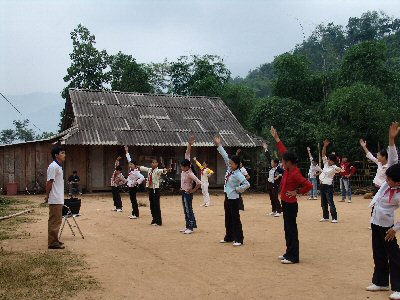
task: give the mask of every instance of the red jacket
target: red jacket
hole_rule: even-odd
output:
[[[300,194],[304,194],[311,190],[313,186],[307,179],[302,176],[300,169],[296,166],[290,170],[285,169],[285,170],[281,184],[281,200],[290,203],[297,203],[297,197],[295,196],[290,197],[286,195],[286,192],[296,190],[300,187]],[[278,149],[282,155],[288,151],[281,140],[277,145]]]
[[[340,166],[341,168],[345,170],[344,172],[340,172],[340,176],[343,177],[347,177],[349,175],[353,176],[355,174],[356,170],[356,168],[349,163],[351,162],[342,162]]]

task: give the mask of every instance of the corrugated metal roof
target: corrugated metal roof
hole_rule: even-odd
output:
[[[248,133],[240,124],[220,98],[161,95],[70,89],[70,97],[75,120],[75,130],[64,140],[66,144],[95,145],[131,145],[154,146],[185,146],[189,137],[194,134],[197,146],[214,146],[213,137],[217,133],[221,135],[225,146],[242,147],[253,147],[261,145],[261,139]]]

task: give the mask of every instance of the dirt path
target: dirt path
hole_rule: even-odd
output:
[[[246,243],[243,247],[235,248],[229,244],[222,245],[217,242],[224,237],[223,196],[212,196],[212,206],[208,208],[199,207],[202,195],[195,195],[194,208],[199,228],[193,235],[183,235],[177,231],[185,224],[179,196],[161,197],[164,226],[160,227],[151,227],[149,207],[140,207],[141,218],[137,220],[130,220],[129,200],[125,193],[123,200],[125,211],[121,213],[111,212],[112,198],[99,195],[83,196],[82,216],[77,220],[85,235],[85,240],[73,236],[67,227],[62,237],[68,249],[83,255],[91,267],[90,273],[101,281],[102,289],[80,294],[77,299],[257,299],[387,299],[389,292],[373,294],[364,290],[371,280],[373,267],[371,245],[371,232],[367,229],[369,220],[368,201],[356,196],[353,203],[338,203],[339,224],[319,223],[321,212],[319,201],[310,201],[303,197],[299,207],[300,265],[282,265],[276,257],[284,253],[283,219],[265,216],[271,210],[265,194],[245,194],[246,211],[241,214]],[[16,250],[46,249],[47,208],[42,208],[38,221],[23,229],[31,233],[31,240],[9,240],[4,247]],[[147,202],[146,194],[139,194],[139,201]],[[34,201],[41,202],[43,197],[33,196]]]

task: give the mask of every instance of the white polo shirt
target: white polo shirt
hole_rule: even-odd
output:
[[[53,161],[49,166],[47,170],[47,181],[53,180],[53,182],[48,201],[49,204],[64,204],[64,185],[63,170],[61,165],[59,165],[57,161]]]
[[[342,169],[339,167],[335,165],[333,165],[329,166],[327,157],[325,155],[322,159],[323,161],[324,167],[322,170],[322,172],[319,177],[321,184],[328,185],[332,185],[335,174],[340,172]]]

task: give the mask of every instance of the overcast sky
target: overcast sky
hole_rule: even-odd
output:
[[[391,15],[400,17],[400,0],[290,0],[258,1],[210,0],[204,1],[178,0],[94,1],[54,0],[48,1],[0,0],[0,92],[7,94],[22,94],[34,92],[58,92],[66,85],[62,79],[70,63],[69,57],[72,47],[70,32],[80,23],[87,27],[96,37],[98,49],[106,49],[110,55],[120,51],[132,55],[140,62],[159,62],[165,58],[172,60],[181,55],[196,54],[216,54],[222,56],[233,76],[245,76],[248,72],[263,63],[269,62],[277,55],[289,50],[302,41],[302,31],[300,22],[307,37],[316,25],[322,22],[332,22],[345,25],[349,17],[360,15],[368,10],[382,10]]]

